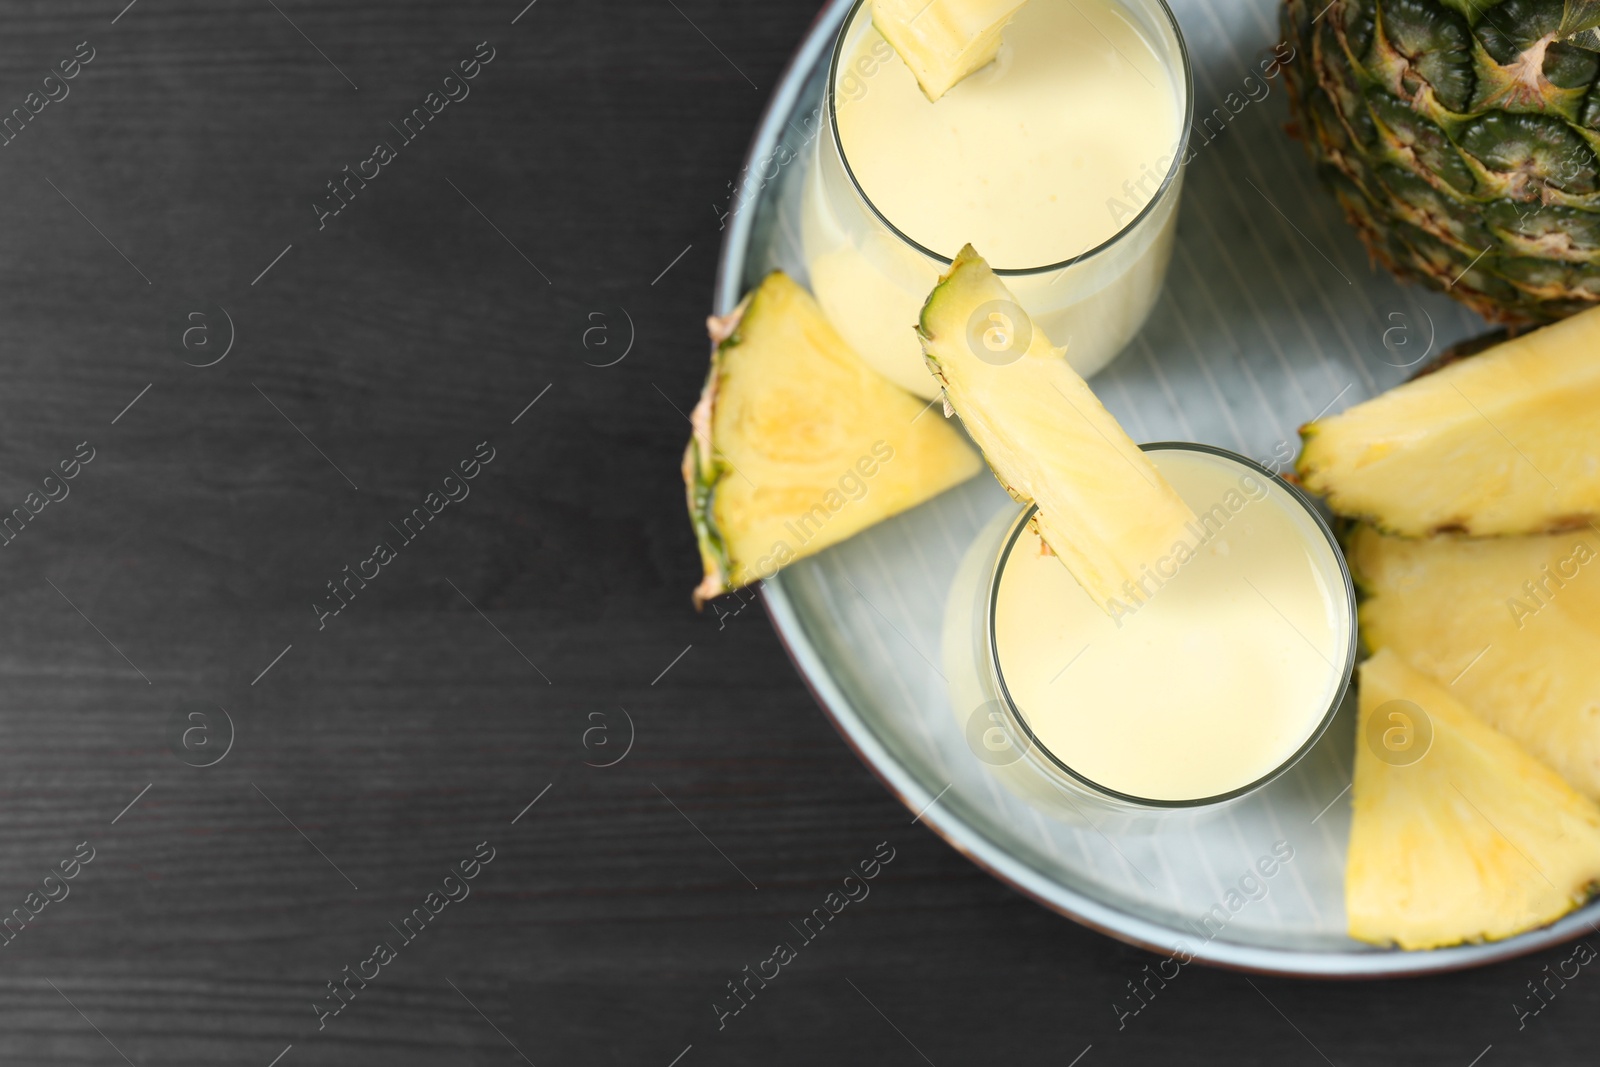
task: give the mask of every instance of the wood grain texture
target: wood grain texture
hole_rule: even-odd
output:
[[[752,609],[721,628],[688,608],[697,563],[675,472],[700,378],[720,207],[767,94],[815,12],[810,0],[545,0],[501,3],[140,0],[3,4],[0,104],[12,108],[84,39],[96,57],[0,154],[4,246],[0,261],[0,504],[13,507],[83,440],[96,459],[0,553],[0,911],[17,906],[84,840],[97,857],[0,952],[0,1062],[61,1065],[340,1064],[965,1064],[1098,1063],[1470,1063],[1588,1063],[1600,978],[1580,977],[1519,1033],[1511,1005],[1565,950],[1465,975],[1383,985],[1288,983],[1189,968],[1121,1030],[1111,1004],[1152,958],[1057,918],[991,880],[922,828],[856,762],[808,698],[763,618]],[[496,50],[466,99],[449,106],[322,230],[311,204],[483,40]],[[850,908],[721,1031],[711,1005],[884,840],[897,857]],[[464,900],[450,905],[320,1032],[312,1005],[482,840],[497,851]],[[346,609],[320,629],[311,604],[484,439],[496,458]],[[175,714],[220,706],[235,723],[234,748],[213,768],[192,768],[175,756]],[[223,363],[189,367],[178,339],[188,311],[225,307],[238,336]],[[626,360],[583,347],[584,330],[603,320],[620,344],[624,309],[638,335]],[[593,728],[624,738],[623,708],[637,727],[633,751],[612,768]]]

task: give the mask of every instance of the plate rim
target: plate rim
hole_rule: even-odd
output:
[[[1043,906],[1104,935],[1162,956],[1174,952],[1162,939],[1182,938],[1182,931],[1118,909],[1064,885],[1012,855],[954,812],[929,810],[937,797],[896,759],[843,692],[812,642],[779,574],[761,582],[762,601],[774,631],[804,685],[850,749],[889,792],[956,851],[990,875]],[[1445,973],[1510,960],[1574,940],[1600,916],[1599,898],[1550,925],[1500,941],[1415,951],[1375,948],[1340,952],[1267,947],[1214,939],[1189,952],[1193,961],[1224,969],[1273,976],[1336,979],[1399,978]],[[772,150],[804,87],[855,0],[827,0],[796,49],[767,102],[744,157],[744,175]],[[773,186],[764,184],[748,207],[733,214],[721,243],[713,294],[713,314],[725,315],[737,305],[759,203]]]

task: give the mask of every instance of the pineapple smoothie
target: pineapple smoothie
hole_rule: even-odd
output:
[[[969,241],[1002,273],[1023,307],[1086,378],[1109,362],[1137,331],[1155,300],[1170,256],[1189,94],[1188,64],[1175,25],[1160,0],[1028,0],[1005,29],[997,58],[930,103],[907,66],[872,25],[870,2],[857,7],[841,34],[831,75],[830,136],[820,137],[803,194],[801,235],[813,290],[826,313],[856,350],[887,378],[926,398],[936,393],[910,325],[942,268]]]
[[[1030,756],[1097,792],[1160,806],[1221,799],[1248,789],[1293,761],[1321,732],[1344,693],[1354,655],[1353,605],[1345,570],[1326,530],[1283,484],[1229,456],[1187,446],[1153,448],[1146,454],[1196,513],[1182,540],[1126,585],[1109,612],[1094,602],[1054,556],[1042,554],[1039,536],[1023,526],[1003,551],[990,607],[993,675],[1002,697],[1028,736]]]

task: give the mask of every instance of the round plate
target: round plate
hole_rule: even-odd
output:
[[[786,570],[763,587],[772,623],[810,689],[850,745],[896,796],[955,848],[1006,883],[1083,924],[1159,953],[1180,949],[1202,962],[1269,973],[1342,977],[1403,975],[1463,968],[1511,957],[1574,938],[1600,916],[1600,902],[1545,928],[1497,943],[1418,952],[1376,949],[1346,937],[1343,891],[1353,736],[1353,699],[1312,754],[1268,789],[1202,821],[1177,818],[1148,833],[1058,822],[1004,790],[967,747],[938,668],[940,630],[951,577],[980,528],[1011,503],[991,477],[981,477]],[[1187,440],[1221,445],[1270,464],[1296,453],[1298,425],[1397,385],[1429,355],[1486,327],[1457,304],[1376,273],[1298,147],[1284,135],[1283,79],[1265,74],[1277,38],[1277,0],[1171,0],[1194,60],[1196,120],[1172,266],[1163,295],[1142,335],[1091,384],[1136,440]],[[822,88],[830,47],[850,0],[831,0],[798,50],[758,127],[743,175],[743,206],[727,223],[714,309],[724,314],[772,268],[806,281],[798,221],[801,180],[822,121]]]

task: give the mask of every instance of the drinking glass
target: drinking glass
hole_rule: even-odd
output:
[[[883,45],[849,65],[865,34],[873,33],[870,2],[857,0],[835,42],[825,95],[826,130],[813,140],[813,158],[802,193],[801,238],[812,290],[835,326],[858,353],[889,379],[917,394],[931,399],[938,387],[924,366],[914,329],[923,303],[959,248],[927,248],[909,236],[877,207],[857,179],[839,133],[839,108],[864,95],[878,64],[902,62]],[[1111,361],[1137,333],[1157,299],[1171,253],[1192,109],[1192,79],[1187,50],[1175,19],[1164,0],[1115,0],[1115,5],[1154,48],[1182,116],[1177,143],[1127,179],[1129,189],[1159,183],[1148,203],[1127,219],[1109,203],[1108,210],[1123,225],[1095,247],[1063,248],[1048,262],[1026,267],[1005,266],[995,269],[1020,304],[1081,375],[1088,377]],[[1095,100],[1062,101],[1062,107],[1097,105]],[[1035,3],[1072,3],[1068,0],[1031,0]]]

